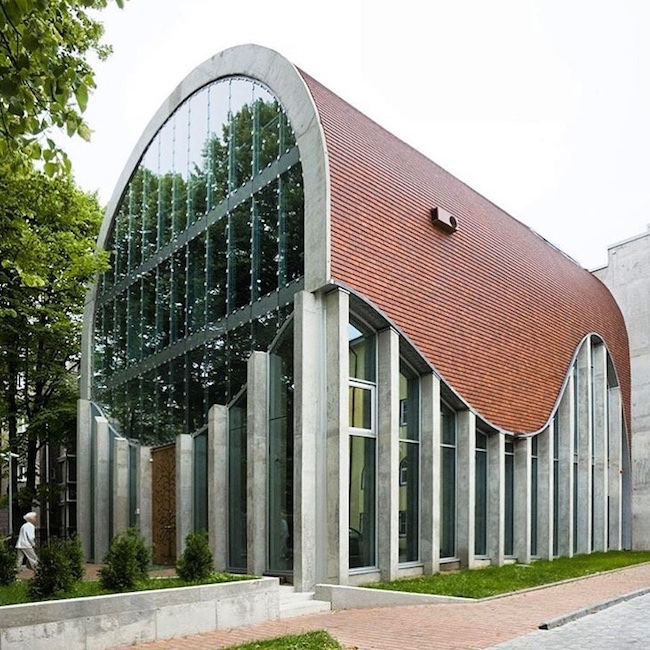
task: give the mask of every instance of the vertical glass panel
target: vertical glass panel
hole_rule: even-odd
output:
[[[187,248],[183,247],[175,252],[173,256],[172,279],[172,302],[171,325],[172,342],[178,341],[184,337],[186,333],[186,302],[187,294],[186,271],[187,259],[186,261]]]
[[[349,369],[350,377],[371,382],[375,382],[375,337],[371,334],[365,334],[356,326],[350,323],[348,327],[349,345]]]
[[[252,177],[252,156],[253,126],[252,112],[253,96],[253,85],[250,81],[242,79],[232,79],[230,85],[230,108],[231,114],[229,151],[230,155],[230,191],[232,192]]]
[[[115,331],[114,326],[115,306],[114,302],[109,302],[102,307],[103,316],[104,352],[104,372],[106,378],[115,370],[115,360],[114,358],[116,347]]]
[[[249,200],[239,206],[230,214],[228,230],[228,303],[230,311],[236,309],[250,302],[251,298],[251,214],[252,202]]]
[[[278,235],[278,180],[276,179],[255,195],[254,201],[253,264],[253,300],[270,293],[278,287],[278,262],[279,258]]]
[[[208,484],[207,461],[207,431],[198,435],[193,438],[193,498],[194,532],[208,531]]]
[[[255,113],[255,133],[256,137],[255,144],[255,171],[259,171],[275,160],[279,155],[280,125],[280,107],[278,103],[268,91],[260,86],[256,86],[254,107]]]
[[[266,351],[273,341],[278,329],[278,314],[277,310],[257,318],[252,324],[253,336],[253,350]]]
[[[475,469],[475,555],[487,555],[487,489],[488,467],[487,442],[487,435],[477,430],[476,435]]]
[[[399,477],[399,562],[413,562],[419,560],[419,444],[401,441],[399,446],[400,452]]]
[[[173,123],[170,119],[163,127],[159,133],[158,140],[158,163],[159,167],[158,200],[158,248],[162,248],[171,241],[172,233],[173,189],[174,182],[173,165],[174,141]]]
[[[349,386],[349,426],[355,428],[370,430],[372,429],[372,393],[370,389],[356,386]]]
[[[411,440],[415,441],[419,440],[419,379],[416,377],[407,377],[404,373],[400,373],[400,392],[399,415],[399,435],[400,439]]]
[[[225,336],[219,336],[208,341],[205,347],[204,370],[203,376],[205,381],[206,403],[207,410],[214,404],[226,405],[227,401],[227,386],[226,353],[226,345]]]
[[[559,419],[556,412],[553,419],[553,496],[553,555],[558,557],[559,551],[559,462],[559,439],[560,435],[559,424]]]
[[[246,323],[228,332],[227,341],[227,346],[228,352],[227,363],[229,384],[228,391],[229,399],[232,399],[246,383],[247,375],[247,361],[251,348],[251,323]]]
[[[136,378],[129,380],[126,384],[126,395],[127,411],[126,418],[121,420],[123,427],[123,431],[127,437],[138,439],[142,437],[142,414],[141,395],[140,378]]]
[[[116,297],[115,306],[115,330],[116,336],[115,359],[115,364],[116,370],[122,369],[126,366],[127,358],[127,294],[124,292]]]
[[[513,555],[514,551],[514,443],[510,442],[505,442],[505,502],[504,525],[504,553],[507,555]]]
[[[171,335],[171,326],[170,322],[171,312],[171,260],[166,260],[157,268],[157,285],[156,310],[157,350],[161,350],[170,344]]]
[[[455,557],[456,553],[456,449],[453,447],[442,447],[441,452],[441,514],[440,527],[441,541],[440,556],[443,558]]]
[[[349,568],[368,567],[375,567],[376,485],[376,439],[367,437],[350,436],[349,518]]]
[[[171,374],[170,378],[171,384],[170,388],[169,403],[172,424],[175,434],[187,433],[186,418],[187,411],[186,394],[186,374],[185,355],[180,355],[171,361]]]
[[[157,427],[158,433],[158,441],[161,443],[170,442],[175,440],[176,432],[172,416],[173,410],[171,403],[173,389],[171,385],[170,363],[166,363],[155,369],[156,400],[158,417]]]
[[[228,124],[229,104],[229,82],[217,82],[209,87],[208,102],[208,120],[209,138],[204,151],[205,162],[207,169],[208,195],[208,211],[220,204],[228,194],[228,140],[229,128]]]
[[[187,186],[188,175],[189,123],[189,102],[186,101],[178,108],[173,117],[174,141],[173,161],[174,169],[173,194],[173,232],[175,236],[187,227],[187,201],[188,197]]]
[[[283,336],[281,343],[269,358],[270,370],[269,395],[269,468],[268,474],[269,508],[268,516],[269,546],[268,568],[272,571],[289,571],[293,569],[293,398],[294,391],[293,378],[293,338],[291,328]]]
[[[138,458],[138,447],[130,443],[128,451],[129,452],[128,471],[128,499],[129,521],[129,527],[133,528],[138,525],[138,518],[137,507],[138,501],[137,480]]]
[[[188,279],[187,284],[188,294],[187,298],[188,320],[189,333],[193,333],[199,331],[205,327],[206,304],[206,238],[205,234],[201,234],[189,243],[188,264]]]
[[[141,359],[141,337],[142,315],[141,310],[142,290],[140,281],[137,281],[130,286],[127,292],[128,311],[127,336],[128,360],[130,364]]]
[[[280,145],[281,153],[290,150],[295,144],[295,136],[287,117],[283,112],[280,117]]]
[[[538,527],[537,520],[538,516],[539,488],[539,481],[538,444],[539,436],[535,436],[531,442],[531,547],[530,552],[533,557],[538,555]],[[547,433],[542,435],[549,435]]]
[[[153,255],[157,246],[158,208],[159,178],[157,171],[157,145],[157,138],[148,149],[143,159],[142,166],[143,185],[142,198],[142,211],[143,245],[142,258],[144,262]]]
[[[281,177],[281,226],[285,225],[281,241],[285,272],[283,278],[287,283],[304,275],[304,202],[301,164],[297,164]]]
[[[128,236],[129,254],[128,269],[130,273],[140,265],[142,258],[142,219],[141,210],[142,206],[143,178],[142,166],[140,165],[129,183],[128,196],[129,230]]]
[[[208,89],[202,89],[188,100],[189,108],[189,120],[190,126],[188,148],[188,226],[193,223],[207,212],[207,178],[204,167],[203,160],[204,149],[208,141]]]
[[[205,384],[204,371],[204,351],[202,346],[191,351],[187,355],[188,379],[187,402],[188,400],[188,431],[193,432],[199,429],[207,423],[207,409],[205,403],[205,393],[204,388]]]
[[[128,203],[128,187],[116,216],[115,235],[115,281],[118,282],[125,277],[128,271],[128,246],[129,226]]]
[[[226,220],[222,219],[213,224],[208,230],[207,266],[208,322],[213,323],[223,317],[226,312],[227,260],[226,233]]]
[[[100,392],[105,387],[106,377],[105,357],[106,353],[106,337],[104,313],[106,308],[98,304],[95,308],[94,324],[93,359],[93,387]]]
[[[228,445],[228,553],[229,569],[245,571],[247,567],[247,505],[246,494],[247,458],[246,449],[247,445],[246,428],[246,395],[245,392],[229,410]]]
[[[145,358],[155,352],[157,340],[156,319],[156,277],[154,272],[150,272],[142,277],[142,357]]]
[[[143,418],[142,431],[140,441],[144,444],[156,444],[158,441],[158,422],[159,414],[157,410],[158,406],[157,399],[157,383],[156,381],[157,371],[153,369],[142,375],[141,388],[141,397]]]

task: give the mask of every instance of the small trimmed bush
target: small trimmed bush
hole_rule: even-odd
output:
[[[214,570],[213,563],[213,556],[209,546],[207,534],[203,532],[192,532],[187,535],[185,548],[176,565],[176,572],[179,578],[187,582],[195,582],[205,580],[211,575]]]
[[[134,588],[139,581],[148,578],[148,571],[151,560],[151,552],[141,534],[135,529],[129,529],[114,538],[104,559],[104,565],[100,570],[100,581],[102,588],[111,591],[126,591]]]
[[[17,568],[16,564],[17,558],[17,551],[13,546],[10,538],[0,541],[0,585],[10,585],[16,580]]]
[[[75,557],[70,553],[75,543],[68,540],[53,537],[39,551],[39,562],[33,578],[29,582],[29,596],[31,600],[41,600],[71,590],[75,583],[79,581],[80,577]],[[83,566],[80,573],[83,575]]]
[[[70,566],[70,570],[75,581],[77,582],[83,579],[85,574],[85,559],[81,541],[75,533],[72,537],[65,541],[68,559]]]

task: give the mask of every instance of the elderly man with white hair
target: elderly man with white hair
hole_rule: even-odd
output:
[[[21,527],[16,545],[18,553],[17,564],[18,571],[22,568],[23,558],[26,560],[31,569],[36,570],[38,563],[38,559],[35,550],[35,524],[37,520],[37,514],[34,512],[29,512],[23,516],[25,522]]]

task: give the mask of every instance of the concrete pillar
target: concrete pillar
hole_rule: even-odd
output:
[[[395,580],[398,574],[399,556],[399,391],[399,336],[395,330],[390,328],[379,332],[377,339],[378,348],[377,395],[377,499],[378,507],[377,550],[378,554],[377,563],[383,581]]]
[[[152,515],[152,500],[153,496],[152,481],[152,465],[151,448],[147,446],[139,448],[138,453],[137,482],[138,510],[138,527],[141,534],[151,548],[153,544]]]
[[[554,461],[553,451],[554,429],[555,424],[553,418],[545,429],[537,436],[538,473],[537,478],[537,554],[541,559],[552,560],[554,556],[553,551],[554,527]]]
[[[176,545],[177,559],[184,552],[186,537],[193,530],[193,437],[188,434],[181,434],[176,436],[175,453],[176,506]]]
[[[228,491],[228,408],[223,405],[212,405],[209,410],[208,417],[207,455],[208,491],[208,530],[209,542],[213,557],[215,569],[219,571],[226,571],[228,567],[228,503],[227,499]]]
[[[248,360],[247,375],[247,536],[247,570],[249,574],[262,575],[266,568],[268,473],[267,469],[268,447],[268,375],[269,369],[268,354],[264,352],[253,352]]]
[[[347,584],[349,572],[349,437],[348,433],[349,417],[349,351],[348,334],[349,312],[349,294],[343,290],[337,289],[325,295],[326,315],[327,425],[327,581],[336,584]]]
[[[492,565],[499,566],[504,565],[504,532],[505,510],[505,436],[499,432],[488,436],[488,516],[487,549]]]
[[[77,532],[84,552],[84,556],[87,560],[94,559],[93,550],[93,527],[94,521],[92,489],[93,475],[93,461],[92,452],[93,424],[90,401],[81,398],[78,402],[77,417],[77,436],[76,449],[77,471]]]
[[[421,461],[420,465],[421,495],[420,511],[421,515],[420,554],[424,575],[438,573],[440,564],[440,477],[441,455],[440,381],[433,373],[421,376],[421,431],[420,442]]]
[[[476,566],[475,557],[475,482],[476,416],[468,410],[457,411],[456,418],[457,426],[457,552],[462,566],[469,568]]]
[[[558,555],[572,557],[574,553],[573,548],[573,538],[574,534],[573,525],[574,520],[573,513],[574,447],[574,386],[571,372],[559,405],[557,423],[559,428],[558,443],[558,471],[559,475],[558,486],[558,511],[557,515],[558,529]]]
[[[623,548],[622,530],[623,524],[622,506],[623,484],[622,486],[623,452],[622,438],[623,434],[623,424],[621,406],[621,397],[620,388],[616,386],[608,389],[608,479],[609,504],[608,509],[608,522],[609,536],[608,547],[612,550],[619,550]],[[638,525],[635,521],[634,530],[636,531]]]
[[[107,418],[95,416],[94,476],[93,492],[94,496],[93,512],[94,534],[94,551],[93,558],[95,562],[102,562],[110,545],[111,523],[111,494],[110,435]]]
[[[113,446],[113,461],[112,465],[113,481],[113,500],[112,535],[113,537],[129,528],[129,444],[126,438],[114,437],[112,442]]]
[[[590,553],[592,542],[592,463],[593,459],[592,428],[592,382],[591,359],[591,345],[588,338],[582,345],[577,358],[578,377],[576,406],[577,410],[578,444],[578,473],[577,486],[578,492],[577,505],[577,553]]]
[[[607,360],[606,350],[603,344],[593,346],[592,355],[593,389],[593,420],[592,424],[593,438],[593,492],[592,499],[593,505],[592,530],[593,551],[607,551],[609,530],[608,519],[608,444],[607,392]]]
[[[296,294],[294,301],[294,381],[295,385],[294,408],[294,515],[293,519],[294,569],[294,587],[299,591],[312,590],[316,583],[326,579],[326,540],[325,536],[326,498],[325,494],[326,474],[326,447],[324,418],[325,398],[324,394],[325,374],[323,370],[325,356],[323,309],[321,298],[304,291]]]
[[[514,555],[519,563],[529,564],[531,560],[531,515],[532,481],[531,469],[532,459],[532,438],[523,438],[514,441],[514,542],[513,547]]]

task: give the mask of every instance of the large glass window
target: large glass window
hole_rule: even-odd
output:
[[[229,568],[233,570],[245,571],[247,567],[247,530],[246,526],[247,516],[247,437],[246,433],[247,421],[246,395],[244,391],[229,409],[228,428],[228,548],[228,556]]]
[[[476,439],[475,452],[475,554],[479,556],[487,556],[488,506],[488,436],[484,431],[477,430],[475,438]]]
[[[559,556],[559,508],[560,504],[559,493],[559,444],[560,436],[559,417],[556,411],[553,420],[553,437],[552,441],[553,447],[553,513],[553,556]]]
[[[359,326],[349,324],[350,378],[350,402],[349,421],[350,439],[349,450],[350,456],[349,483],[349,568],[374,567],[376,563],[376,432],[374,427],[375,397],[375,335]]]
[[[444,403],[441,403],[441,455],[440,488],[441,503],[440,508],[440,558],[451,558],[456,556],[456,499],[457,491],[456,487],[457,475],[457,440],[456,413]]]
[[[245,384],[245,359],[252,349],[267,349],[274,335],[292,311],[290,306],[279,310],[280,296],[300,290],[304,269],[304,206],[302,169],[293,132],[280,103],[260,82],[240,76],[218,80],[204,87],[182,103],[150,142],[126,187],[109,230],[106,247],[111,253],[112,268],[100,278],[96,303],[93,398],[115,417],[146,416],[138,405],[153,398],[151,393],[135,395],[133,378],[150,373],[148,381],[139,383],[141,391],[154,389],[156,407],[170,412],[157,412],[157,424],[134,429],[132,419],[119,419],[124,434],[151,444],[167,442],[179,432],[194,433],[207,423],[207,409],[214,403],[227,404]]]
[[[193,438],[193,504],[194,526],[194,531],[208,531],[208,482],[207,459],[207,432],[204,431]]]
[[[399,486],[399,559],[401,563],[418,561],[419,557],[419,531],[420,451],[419,378],[407,367],[403,365],[400,374],[399,415],[399,449],[400,457],[398,482]]]
[[[534,436],[531,441],[531,545],[530,552],[533,557],[538,555],[538,523],[537,523],[539,503],[539,467],[538,446],[539,436]],[[547,432],[539,435],[549,435]]]
[[[514,442],[510,441],[506,441],[505,446],[505,487],[504,538],[504,551],[505,555],[512,556],[514,553]]]

